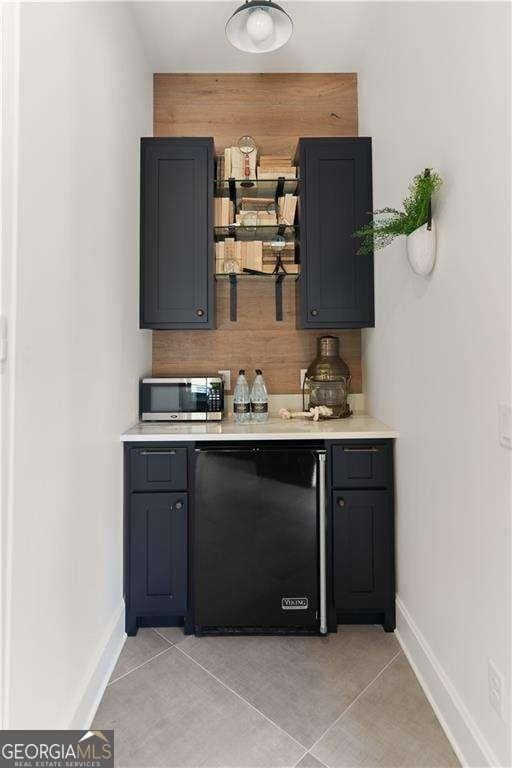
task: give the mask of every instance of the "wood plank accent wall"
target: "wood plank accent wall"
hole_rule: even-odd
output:
[[[247,132],[254,137],[262,153],[294,155],[299,136],[357,136],[357,74],[256,74],[154,74],[154,136],[213,136],[218,154]],[[229,321],[229,286],[226,280],[218,281],[216,290],[217,308],[217,329],[213,331],[153,331],[153,374],[208,373],[230,368],[232,380],[239,368],[245,367],[251,374],[255,367],[262,367],[271,393],[278,394],[296,393],[300,391],[299,371],[310,363],[315,355],[317,337],[329,333],[340,336],[342,356],[349,366],[352,376],[352,393],[362,392],[361,357],[361,334],[360,330],[340,331],[315,331],[297,330],[295,326],[295,281],[288,279],[283,284],[283,322],[275,321],[274,285],[272,280],[240,281],[238,289],[238,321]]]
[[[262,285],[266,278],[259,280],[240,280],[238,287],[238,321],[229,321],[229,282],[223,279],[217,283],[217,329],[212,331],[153,331],[153,374],[158,375],[189,373],[206,374],[222,369],[230,369],[232,378],[243,367],[252,375],[256,367],[262,368],[271,393],[280,394],[300,392],[300,369],[308,366],[316,355],[316,337],[324,334],[314,330],[296,330],[295,325],[295,285],[292,278],[283,282],[283,321],[275,321],[274,288],[272,280]],[[361,335],[359,330],[330,332],[339,336],[341,353],[352,372],[352,392],[361,392]]]
[[[217,153],[235,143],[240,136],[248,133],[253,137],[264,154],[285,154],[293,157],[299,137],[332,136],[358,136],[357,74],[302,74],[296,73],[238,74],[154,74],[154,136],[214,136]]]

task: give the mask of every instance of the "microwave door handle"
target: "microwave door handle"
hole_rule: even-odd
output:
[[[325,451],[318,451],[318,471],[319,501],[318,519],[319,521],[319,569],[320,625],[319,630],[321,634],[327,634],[326,582],[326,473],[325,469],[326,465],[326,455]]]

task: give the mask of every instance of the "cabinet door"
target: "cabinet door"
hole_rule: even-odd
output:
[[[341,491],[333,493],[334,545],[334,592],[336,612],[348,612],[370,610],[385,612],[394,604],[394,532],[391,494],[385,491],[364,491]]]
[[[130,609],[133,614],[150,614],[161,615],[185,613],[187,606],[187,499],[185,494],[173,493],[139,493],[131,495],[130,544]]]
[[[160,329],[205,329],[213,327],[213,223],[212,218],[213,196],[213,139],[163,139],[142,139],[141,180],[141,327]]]
[[[372,185],[371,138],[326,138],[322,139],[301,139],[299,145],[300,189],[300,255],[301,263],[299,324],[305,328],[348,328],[374,326],[373,255],[357,255],[359,240],[353,237],[353,232],[369,220],[369,213],[372,209]]]

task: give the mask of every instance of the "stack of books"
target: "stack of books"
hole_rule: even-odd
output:
[[[258,180],[271,180],[283,177],[286,179],[296,179],[296,167],[292,165],[292,160],[288,157],[273,155],[261,155],[258,170]]]
[[[250,227],[253,226],[277,226],[277,217],[276,213],[271,213],[261,210],[255,210],[253,211],[243,211],[240,213],[236,214],[236,222],[242,226]]]
[[[295,263],[295,246],[293,242],[289,243],[286,243],[285,247],[279,253],[282,262],[287,273],[292,274],[298,274],[300,265]],[[278,254],[274,249],[272,249],[269,243],[264,243],[262,262],[263,266],[262,271],[269,273],[273,272],[277,262]]]
[[[297,196],[290,194],[286,194],[284,197],[280,197],[278,201],[279,223],[291,226],[294,224],[297,204]]]
[[[246,178],[256,180],[257,150],[254,151],[249,154],[244,154],[237,146],[225,147],[224,154],[224,166],[223,171],[224,179],[233,178],[239,180]]]
[[[216,156],[216,160],[215,171],[216,181],[222,181],[225,179],[224,170],[224,155]]]
[[[234,209],[233,202],[227,197],[214,197],[214,226],[228,226],[234,222]]]
[[[240,273],[245,269],[249,269],[259,271],[263,271],[263,245],[262,241],[236,241],[232,238],[225,238],[225,240],[220,242],[215,243],[215,272],[218,274],[235,273]]]

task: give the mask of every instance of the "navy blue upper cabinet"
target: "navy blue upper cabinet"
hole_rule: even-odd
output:
[[[299,282],[299,305],[297,309],[297,323],[302,328],[355,328],[374,326],[373,255],[360,256],[356,253],[359,246],[358,239],[352,237],[353,232],[368,221],[372,206],[372,166],[370,138],[306,138],[299,140],[297,161],[300,175],[300,198],[299,207],[301,276]]]
[[[140,324],[142,328],[165,329],[208,329],[214,327],[213,270],[213,196],[214,146],[212,138],[144,138],[141,142],[141,269]]]

